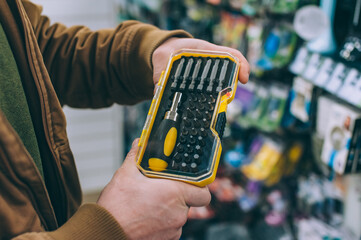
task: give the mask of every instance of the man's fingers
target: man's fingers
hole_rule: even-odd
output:
[[[230,53],[239,59],[240,63],[240,68],[238,78],[240,82],[244,84],[248,82],[250,71],[250,67],[248,62],[244,56],[237,50],[232,48],[226,47],[221,47],[223,48],[225,52],[229,52]]]
[[[183,185],[183,193],[184,199],[187,205],[189,206],[198,207],[205,206],[209,204],[211,200],[211,195],[207,186],[202,188],[191,185],[190,184],[182,183]]]
[[[250,67],[248,62],[246,61],[241,61],[240,68],[240,70],[238,78],[240,82],[244,84],[248,82],[250,73]]]
[[[154,82],[156,83],[161,72],[166,66],[168,59],[169,54],[179,49],[196,49],[210,51],[220,51],[227,52],[238,58],[240,62],[240,68],[238,76],[238,80],[243,84],[247,83],[249,77],[250,71],[250,67],[246,59],[241,52],[236,49],[228,47],[216,45],[203,40],[196,39],[180,38],[171,38],[162,44],[153,54],[152,59],[154,66]]]
[[[241,52],[236,49],[228,47],[216,45],[211,43],[205,42],[204,41],[204,46],[200,45],[199,45],[198,49],[206,49],[218,51],[222,51],[227,52],[233,55],[239,59],[240,63],[240,71],[238,77],[239,81],[244,84],[247,83],[249,77],[250,71],[250,67],[247,60],[246,59]]]

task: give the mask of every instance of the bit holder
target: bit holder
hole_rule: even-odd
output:
[[[171,57],[168,67],[159,81],[159,87],[153,99],[139,144],[140,148],[137,155],[137,164],[140,170],[147,176],[173,179],[188,182],[200,186],[208,185],[215,178],[221,151],[221,140],[226,119],[225,111],[229,102],[233,99],[235,92],[239,67],[238,59],[227,53],[219,52],[207,52],[196,50],[182,50]],[[164,121],[165,117],[174,106],[175,96],[181,96],[181,100],[177,107],[176,139],[172,150],[167,156],[165,146],[170,144],[166,133],[161,134],[156,130]],[[152,165],[154,161],[162,163],[160,167]],[[159,138],[160,134],[164,138]]]

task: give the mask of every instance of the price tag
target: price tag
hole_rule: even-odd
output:
[[[310,58],[309,62],[302,76],[306,79],[312,81],[313,81],[320,68],[321,64],[323,61],[323,56],[322,58],[320,54],[314,53]]]
[[[350,69],[345,66],[344,64],[340,63],[339,62],[336,66],[335,70],[334,70],[330,80],[326,85],[325,88],[329,92],[334,94],[338,92],[344,82],[346,77],[350,70]]]
[[[320,87],[324,87],[330,79],[331,76],[333,71],[335,68],[335,62],[329,58],[326,58],[323,62],[322,67],[321,65],[319,73],[314,79],[314,84]]]
[[[293,73],[297,75],[301,74],[304,69],[305,69],[310,57],[310,54],[305,47],[301,47],[303,48],[300,48],[294,60],[291,64],[289,68],[289,70]]]

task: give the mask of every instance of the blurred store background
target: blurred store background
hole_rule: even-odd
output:
[[[250,83],[243,85],[239,84],[235,99],[228,108],[227,117],[228,122],[223,139],[223,151],[216,181],[209,186],[213,196],[210,206],[203,208],[191,208],[188,221],[183,230],[183,240],[283,239],[361,239],[361,21],[361,0],[102,0],[36,0],[53,22],[60,21],[67,25],[84,24],[95,30],[101,28],[113,27],[124,20],[133,19],[154,24],[164,29],[185,29],[196,37],[218,44],[237,48],[246,56],[251,65]],[[151,102],[144,102],[132,107],[116,106],[103,110],[77,110],[66,107],[65,112],[68,119],[68,133],[77,164],[85,196],[96,197],[122,161],[134,138],[139,137]]]

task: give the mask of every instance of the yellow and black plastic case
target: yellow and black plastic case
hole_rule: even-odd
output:
[[[138,168],[147,176],[184,181],[199,186],[204,186],[211,183],[215,178],[222,149],[221,142],[226,120],[225,112],[229,103],[233,100],[237,86],[237,81],[239,66],[239,59],[226,52],[207,51],[184,49],[173,53],[166,69],[161,75],[155,95],[152,101],[139,143],[139,148],[136,159]]]

